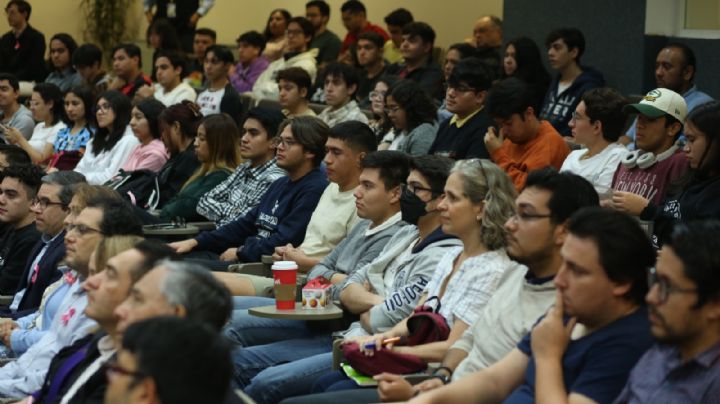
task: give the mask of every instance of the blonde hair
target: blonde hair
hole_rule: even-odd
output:
[[[507,233],[504,226],[509,217],[515,213],[515,203],[516,191],[512,182],[506,173],[496,165],[488,160],[473,159],[456,161],[450,173],[458,173],[461,177],[465,194],[475,204],[484,203],[483,212],[480,225],[481,240],[488,249],[494,250],[505,247]]]
[[[110,258],[132,248],[144,239],[143,238],[135,235],[117,235],[115,236],[103,237],[99,242],[95,250],[95,272],[91,273],[90,276],[103,270]]]

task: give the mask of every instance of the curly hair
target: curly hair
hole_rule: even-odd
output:
[[[507,174],[495,164],[488,160],[473,159],[456,161],[450,173],[458,173],[462,178],[464,192],[474,204],[485,203],[480,224],[481,240],[488,249],[495,250],[506,246],[506,237],[507,233],[504,224],[515,211],[515,204],[516,190]]]
[[[404,110],[406,118],[406,127],[405,129],[408,133],[424,123],[431,123],[435,122],[437,115],[437,109],[432,98],[428,94],[417,82],[409,80],[404,80],[397,83],[386,95],[386,99],[391,96],[400,107]]]

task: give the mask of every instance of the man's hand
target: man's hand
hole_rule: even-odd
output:
[[[531,346],[533,354],[536,360],[547,359],[561,360],[569,343],[573,329],[576,323],[576,318],[573,317],[568,320],[567,324],[563,324],[563,304],[561,292],[557,290],[555,305],[550,309],[546,315],[533,329],[531,333]]]
[[[377,391],[381,401],[386,402],[406,401],[412,398],[416,391],[416,388],[414,387],[406,380],[402,376],[389,373],[381,373],[373,377],[378,383]]]
[[[148,85],[144,85],[138,89],[135,96],[135,97],[141,100],[153,97],[155,91],[154,88]]]
[[[488,152],[492,153],[496,150],[502,147],[503,141],[504,141],[504,137],[502,133],[502,129],[498,134],[494,127],[489,127],[484,137],[484,142]]]
[[[167,244],[172,248],[179,254],[187,253],[191,251],[196,247],[198,243],[195,239],[190,239],[186,240],[180,241]]]
[[[189,20],[188,25],[190,27],[195,27],[201,17],[201,15],[196,12],[192,14]]]
[[[238,261],[237,254],[237,248],[228,248],[224,253],[220,255],[219,259],[222,261],[229,261],[236,262]]]
[[[614,191],[612,197],[612,207],[617,210],[623,212],[633,215],[639,216],[645,208],[649,205],[649,200],[639,195],[630,192],[620,191]]]
[[[440,387],[444,386],[444,384],[439,378],[435,377],[428,379],[420,383],[415,386],[417,390],[421,392],[425,392],[436,389]]]
[[[292,244],[288,244],[285,246],[281,246],[275,247],[275,249],[273,255],[272,254],[273,261],[283,261],[285,252],[288,248],[292,248]]]
[[[22,138],[24,138],[22,134],[17,128],[11,127],[4,125],[2,125],[2,129],[4,130],[7,141],[12,144],[18,144]]]
[[[108,90],[119,90],[127,84],[127,82],[123,79],[119,77],[116,77],[112,79],[108,85]]]

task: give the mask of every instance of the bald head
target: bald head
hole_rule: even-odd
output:
[[[478,19],[474,26],[473,33],[476,48],[492,48],[502,46],[502,20],[496,16],[488,15]]]

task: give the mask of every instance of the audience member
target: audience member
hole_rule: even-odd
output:
[[[225,113],[235,120],[236,123],[241,121],[244,112],[242,102],[239,95],[230,82],[228,76],[229,71],[234,62],[232,53],[227,47],[219,45],[213,45],[207,48],[205,55],[204,71],[208,84],[207,89],[198,94],[197,103],[203,116]]]
[[[393,134],[383,139],[380,149],[398,150],[414,156],[427,154],[435,139],[438,126],[436,121],[437,111],[433,100],[419,84],[413,81],[403,80],[393,87],[390,93],[386,95],[385,105],[386,113],[393,126]]]
[[[202,196],[213,189],[229,177],[233,170],[241,162],[240,151],[240,140],[239,131],[233,119],[225,114],[206,116],[199,125],[195,142],[195,153],[201,165],[184,184],[178,193],[163,205],[158,217],[160,221],[166,221],[174,220],[179,217],[186,221],[199,221],[207,219],[197,213],[198,202]]]
[[[266,42],[264,36],[256,31],[249,31],[240,35],[236,40],[238,47],[238,62],[234,67],[229,78],[233,86],[238,93],[250,92],[262,72],[266,70],[270,63],[268,59],[262,55]]]
[[[327,66],[325,70],[324,93],[326,102],[329,106],[320,113],[318,117],[331,127],[339,123],[351,120],[356,120],[367,124],[368,119],[358,106],[354,98],[359,84],[359,75],[355,68],[346,64],[336,62]]]
[[[492,15],[487,15],[478,19],[473,28],[473,36],[470,42],[476,49],[475,57],[478,57],[490,70],[493,74],[493,79],[497,78],[502,70],[502,59],[501,55],[502,37],[502,21],[499,17]]]
[[[282,108],[282,113],[288,118],[293,118],[297,116],[316,116],[315,112],[310,108],[308,99],[309,93],[312,87],[312,80],[307,71],[299,67],[290,67],[277,72],[277,83],[279,94],[278,102]]]
[[[388,74],[396,75],[400,78],[416,81],[434,98],[440,100],[443,96],[443,73],[439,66],[432,59],[433,48],[436,36],[435,32],[431,26],[423,22],[412,22],[403,27],[402,31],[403,37],[403,41],[400,48],[403,56],[403,62],[389,66],[387,70]]]
[[[392,131],[392,124],[388,118],[385,108],[385,99],[387,94],[390,89],[396,82],[392,76],[384,76],[379,78],[375,85],[374,89],[370,93],[368,97],[370,101],[370,110],[372,114],[372,118],[369,120],[368,124],[375,134],[377,139],[376,143],[381,143],[382,139]]]
[[[298,117],[281,124],[276,158],[278,167],[285,169],[288,175],[275,181],[261,199],[259,204],[245,215],[214,231],[201,233],[198,237],[170,244],[178,253],[186,253],[195,249],[201,253],[204,249],[215,254],[204,254],[215,258],[218,253],[221,261],[216,267],[226,268],[228,263],[243,262],[258,262],[263,254],[271,255],[275,247],[289,244],[300,245],[311,215],[328,183],[324,174],[320,169],[329,129],[320,119],[309,117]]]
[[[487,68],[477,58],[467,58],[458,62],[450,74],[448,80],[448,87],[446,91],[445,104],[447,110],[453,114],[451,118],[446,120],[440,124],[435,140],[429,151],[430,154],[441,155],[457,160],[472,158],[489,158],[489,154],[483,141],[483,136],[493,123],[485,108],[487,94],[491,84],[491,76]]]
[[[84,175],[90,184],[99,185],[104,183],[114,176],[127,160],[134,147],[140,143],[133,134],[129,125],[132,106],[129,98],[118,91],[111,90],[101,94],[97,101],[96,118],[98,127],[94,135],[87,143],[85,152],[74,170]]]
[[[13,145],[9,145],[0,143],[0,174],[7,168],[11,166],[28,165],[32,164],[31,160],[29,156],[25,151],[18,147]]]
[[[541,111],[546,93],[547,93],[550,83],[550,76],[544,66],[541,58],[540,51],[535,43],[532,39],[525,37],[521,37],[511,40],[506,44],[503,62],[503,78],[512,77],[516,77],[528,84],[533,92],[535,101],[533,106],[537,111]]]
[[[20,86],[18,79],[13,75],[5,73],[0,73],[0,139],[5,140],[6,136],[7,128],[17,128],[25,139],[30,139],[32,135],[35,125],[31,111],[26,107],[18,102]]]
[[[361,68],[360,79],[356,96],[357,101],[361,107],[366,107],[370,105],[369,94],[374,88],[376,83],[385,72],[386,66],[383,56],[383,48],[385,41],[383,37],[373,31],[363,33],[358,36],[357,49],[357,56],[358,64]]]
[[[716,268],[720,265],[717,252],[720,247],[717,236],[720,226],[716,220],[691,222],[677,226],[659,254],[656,268],[648,268],[649,290],[645,298],[649,308],[650,331],[657,342],[640,359],[632,371],[625,387],[614,403],[667,402],[714,402],[720,395],[720,388],[717,384],[720,369],[717,365],[718,351],[720,347],[720,330],[717,313],[720,307],[720,277]]]
[[[152,85],[151,79],[142,72],[142,58],[140,49],[137,45],[130,43],[124,43],[116,46],[111,50],[113,71],[116,77],[109,83],[108,89],[113,90],[117,90],[126,96],[132,99],[138,89],[145,85]]]
[[[206,50],[211,46],[216,44],[217,35],[215,31],[208,28],[200,28],[195,31],[193,42],[193,51],[191,59],[188,65],[188,74],[185,80],[192,87],[197,90],[204,89],[205,85],[204,72],[204,63]]]
[[[0,38],[0,73],[8,73],[14,75],[18,80],[39,82],[43,81],[46,75],[44,60],[46,46],[44,35],[28,24],[32,10],[31,4],[24,0],[10,0],[5,7],[8,23],[11,29]]]
[[[153,51],[152,56],[151,73],[150,77],[152,81],[157,81],[156,70],[156,62],[159,52],[176,52],[181,53],[182,51],[180,43],[177,34],[175,30],[167,19],[161,18],[151,23],[148,27],[146,33],[146,41],[149,48]]]
[[[252,90],[256,98],[263,99],[263,98],[276,100],[278,96],[277,75],[280,70],[291,67],[299,67],[307,71],[313,81],[315,79],[317,71],[317,64],[316,57],[318,50],[309,48],[310,41],[312,40],[314,29],[311,23],[303,17],[294,17],[288,22],[287,39],[287,45],[282,57],[271,63],[268,67],[260,76],[255,83]]]
[[[489,115],[493,117],[500,128],[498,130],[491,126],[485,136],[485,145],[494,162],[506,171],[513,181],[517,189],[523,189],[527,175],[530,171],[551,166],[559,170],[570,151],[563,139],[550,123],[544,120],[539,120],[532,105],[533,101],[532,93],[529,87],[518,78],[507,78],[494,85],[489,94],[487,102]]]
[[[195,91],[189,84],[181,81],[186,74],[186,67],[184,57],[176,51],[171,51],[161,50],[156,53],[154,60],[154,75],[157,81],[153,86],[144,86],[139,89],[135,95],[135,99],[154,98],[159,101],[167,107],[176,104],[180,103],[184,100],[195,102],[197,95]]]
[[[47,161],[52,154],[58,132],[66,126],[63,102],[63,93],[55,84],[47,83],[39,83],[34,86],[30,101],[30,108],[34,119],[39,122],[35,127],[30,140],[26,139],[18,129],[10,127],[5,133],[7,141],[20,147],[29,154],[34,164],[41,164]]]
[[[72,65],[83,79],[83,84],[93,89],[96,94],[102,93],[106,91],[111,79],[109,74],[103,69],[102,58],[102,52],[95,44],[82,44],[72,53]]]
[[[141,321],[130,326],[124,336],[116,358],[107,368],[108,380],[104,403],[115,404],[141,401],[145,399],[155,402],[169,402],[179,404],[188,404],[202,402],[222,403],[229,393],[226,391],[232,377],[232,365],[229,359],[231,350],[226,341],[206,326],[190,321],[169,317]],[[139,377],[129,379],[127,373]]]
[[[681,43],[674,42],[669,44],[660,50],[656,58],[654,74],[657,88],[666,88],[675,92],[681,94],[686,103],[688,112],[693,111],[696,107],[712,100],[709,95],[697,89],[697,87],[694,83],[694,79],[697,72],[696,61],[696,57],[692,49],[686,45]],[[636,126],[635,123],[628,129],[627,136],[630,139],[623,139],[627,143],[636,140]]]
[[[133,149],[129,155],[121,170],[127,172],[144,169],[157,172],[164,166],[169,157],[166,148],[161,139],[161,134],[159,122],[159,116],[164,111],[166,106],[161,102],[155,99],[147,99],[137,103],[132,110],[129,125],[133,132],[139,143]]]
[[[554,283],[558,290],[555,304],[511,352],[487,368],[466,376],[456,382],[420,396],[411,402],[449,402],[472,396],[495,402],[506,400],[528,401],[561,400],[592,400],[596,402],[609,402],[620,392],[633,365],[651,344],[647,309],[643,301],[647,290],[646,271],[655,264],[655,251],[635,219],[621,213],[595,207],[581,210],[572,216],[568,225],[568,233],[561,251],[563,264],[555,276]],[[565,325],[564,316],[570,316],[569,322]]]
[[[50,158],[47,166],[48,172],[54,169],[61,170],[73,170],[84,153],[88,142],[95,132],[95,99],[91,88],[84,86],[73,88],[66,93],[64,99],[64,109],[69,123],[59,131],[53,146],[53,153]]]
[[[351,64],[356,64],[356,59],[355,50],[358,37],[361,33],[371,31],[378,33],[386,40],[391,39],[386,31],[381,27],[370,23],[367,19],[367,12],[363,2],[356,0],[346,0],[341,7],[341,14],[343,26],[346,28],[347,32],[343,40],[338,60]]]
[[[318,49],[318,54],[316,58],[319,68],[322,68],[328,64],[337,60],[342,44],[338,36],[326,28],[330,18],[330,6],[323,0],[314,0],[306,3],[305,7],[306,11],[305,17],[314,26],[314,35],[309,47],[311,49]]]
[[[549,121],[556,130],[563,136],[569,136],[570,130],[567,125],[584,92],[590,89],[604,86],[605,82],[601,73],[591,68],[580,66],[580,59],[585,50],[585,38],[581,31],[576,28],[562,28],[549,33],[546,40],[547,53],[550,67],[558,73],[551,82],[547,92],[539,115],[541,119]]]
[[[441,123],[449,119],[453,116],[453,113],[447,110],[447,83],[454,68],[461,60],[472,56],[477,51],[474,47],[467,43],[456,43],[449,47],[445,55],[445,59],[443,63],[443,74],[446,87],[446,93],[438,110],[438,122]]]
[[[279,111],[261,107],[250,108],[242,128],[242,136],[240,142],[240,155],[244,160],[226,180],[201,196],[196,209],[198,214],[216,223],[218,227],[225,225],[243,216],[258,204],[265,193],[273,182],[285,175],[285,171],[278,167],[275,157],[275,151],[278,138],[278,128],[285,117]]]
[[[52,36],[49,45],[49,52],[50,58],[48,62],[49,75],[45,78],[45,82],[55,84],[61,89],[63,93],[73,87],[83,84],[83,78],[75,69],[72,64],[72,57],[78,46],[74,39],[69,34],[63,33],[59,33]]]
[[[0,295],[13,295],[17,289],[24,271],[27,258],[41,236],[35,225],[35,214],[31,209],[41,183],[42,171],[39,167],[32,165],[22,165],[20,166],[11,166],[3,170],[0,185],[0,221],[6,229],[4,233],[0,238]]]
[[[390,64],[402,63],[403,59],[403,56],[400,49],[403,39],[402,30],[405,25],[414,21],[414,17],[410,11],[404,8],[399,8],[386,15],[384,19],[389,35],[389,39],[384,37],[383,56]]]
[[[612,187],[614,191],[609,206],[638,217],[650,202],[658,206],[665,198],[670,185],[688,170],[688,160],[677,142],[683,127],[687,113],[687,106],[682,96],[668,89],[658,88],[647,93],[639,103],[626,105],[622,111],[638,114],[636,126],[637,137],[636,142],[638,150],[625,153],[613,177]]]
[[[601,197],[606,200],[613,193],[610,188],[614,174],[620,162],[627,152],[625,147],[617,143],[625,123],[625,115],[622,108],[627,104],[626,100],[617,90],[610,88],[595,88],[584,93],[569,123],[572,138],[575,143],[582,145],[582,149],[572,151],[567,157],[561,167],[560,171],[569,171],[581,176],[590,182]]]
[[[206,15],[214,5],[214,0],[202,0],[182,1],[177,4],[173,1],[169,2],[160,0],[144,0],[143,5],[148,24],[161,19],[167,19],[177,33],[185,53],[193,50],[193,41],[196,30],[196,26],[200,19]],[[155,10],[153,12],[153,6],[155,6]]]
[[[289,27],[289,22],[293,16],[285,9],[274,9],[270,14],[263,34],[266,40],[266,45],[262,55],[263,56],[272,62],[280,58],[286,50],[287,44],[287,39],[286,34]]]

